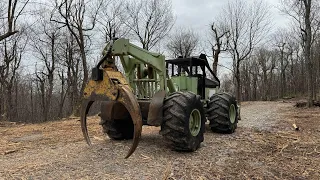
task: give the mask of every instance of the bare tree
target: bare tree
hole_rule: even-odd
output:
[[[217,68],[219,60],[219,57],[220,53],[228,50],[229,38],[230,34],[228,29],[222,24],[224,23],[220,23],[217,25],[214,24],[216,23],[212,23],[211,26],[211,35],[213,39],[212,43],[210,40],[211,49],[213,54],[213,60],[212,69],[215,74],[217,74]]]
[[[299,28],[301,35],[300,37],[304,52],[304,56],[307,66],[307,73],[308,105],[310,108],[313,104],[314,93],[314,71],[311,56],[311,48],[317,34],[320,28],[320,16],[318,12],[320,7],[319,5],[319,1],[315,0],[282,0],[283,9],[281,10],[291,17],[295,21]]]
[[[320,46],[320,35],[318,34],[312,48],[312,56],[314,61],[314,67],[316,71],[316,76],[315,74],[316,79],[315,86],[313,87],[318,87],[318,89],[315,89],[316,94],[315,92],[314,96],[317,96],[313,99],[318,99],[316,100],[320,101],[320,70],[320,56],[319,52]],[[318,95],[318,96],[316,95],[317,93]]]
[[[288,62],[286,58],[285,57],[285,50],[286,42],[284,41],[282,41],[277,43],[277,47],[279,48],[280,56],[280,63],[281,83],[283,85],[279,86],[281,87],[280,96],[281,98],[284,97],[286,90],[286,69],[288,65]]]
[[[51,104],[54,86],[54,79],[57,62],[58,41],[60,36],[60,31],[57,25],[57,23],[49,21],[43,13],[40,19],[40,23],[38,28],[34,32],[32,39],[32,46],[36,55],[36,58],[43,62],[43,69],[40,76],[38,72],[36,72],[36,78],[41,85],[42,100],[43,118],[44,121],[47,121],[49,117],[51,109]]]
[[[225,22],[225,26],[229,29],[230,34],[229,41],[229,46],[228,51],[231,55],[233,60],[234,75],[236,80],[236,96],[239,101],[241,100],[241,86],[240,82],[241,78],[240,73],[240,68],[241,62],[249,58],[254,48],[259,44],[266,33],[270,24],[269,21],[269,8],[267,4],[262,0],[256,1],[252,4],[248,4],[243,0],[237,0],[233,1],[229,1],[227,7],[223,11],[221,17],[224,17],[221,21]]]
[[[271,86],[271,82],[272,80],[268,78],[268,74],[271,74],[275,66],[275,59],[272,52],[265,48],[259,48],[256,55],[257,57],[258,64],[260,67],[262,74],[261,73],[262,79],[262,100],[266,100],[271,99],[267,97],[270,93]]]
[[[233,87],[232,77],[232,74],[231,73],[229,74],[223,74],[221,80],[220,78],[221,82],[221,87],[220,87],[224,93],[225,92],[232,93],[233,90],[231,89],[235,89]]]
[[[18,0],[8,0],[7,4],[1,2],[0,4],[3,8],[6,4],[7,7],[6,14],[1,12],[4,12],[4,8],[0,10],[0,19],[4,19],[6,20],[4,23],[5,25],[0,24],[0,27],[4,27],[4,33],[1,32],[0,37],[0,41],[1,41],[19,32],[20,31],[16,30],[16,23],[18,18],[22,13],[27,4],[28,4],[29,0],[27,0],[23,2],[21,7],[18,6]]]
[[[2,42],[0,51],[3,58],[3,63],[0,64],[0,83],[2,88],[3,88],[5,96],[5,104],[4,108],[5,118],[6,120],[11,121],[15,118],[14,110],[15,108],[13,102],[13,97],[12,93],[14,88],[14,84],[17,77],[18,71],[19,66],[20,68],[22,56],[25,51],[26,46],[28,39],[20,31],[19,35],[9,40],[5,39]]]
[[[60,61],[61,67],[61,73],[65,70],[66,76],[66,84],[67,82],[66,92],[65,92],[68,97],[69,103],[69,108],[70,106],[73,113],[77,108],[77,103],[80,98],[79,90],[81,87],[80,77],[81,65],[81,59],[79,55],[79,48],[76,44],[75,39],[69,32],[67,32],[62,36],[65,37],[63,41],[62,40],[62,44],[60,52],[60,56],[63,61]]]
[[[155,46],[155,45],[169,33],[174,23],[174,20],[171,3],[171,0],[165,0],[161,1],[157,0],[132,0],[127,3],[126,7],[127,11],[127,19],[125,22],[132,32],[136,38],[142,45],[143,49],[147,49],[148,50]]]
[[[242,97],[240,97],[244,100],[252,100],[250,96],[251,92],[250,90],[251,90],[252,83],[251,81],[252,77],[250,73],[250,67],[251,69],[250,61],[244,61],[241,67],[240,68],[242,76],[241,77],[242,82],[241,83],[242,87],[241,85]]]
[[[125,1],[118,1],[110,0],[106,2],[105,2],[102,7],[103,11],[102,11],[98,14],[100,18],[97,18],[97,21],[101,27],[102,28],[99,27],[103,33],[105,37],[105,41],[108,42],[112,40],[113,38],[117,37],[117,38],[126,36],[129,33],[130,29],[125,24],[126,18],[125,9],[126,9],[125,5]]]
[[[67,28],[72,35],[75,39],[79,48],[82,62],[83,74],[83,79],[80,91],[80,95],[82,95],[89,76],[88,77],[87,52],[86,48],[88,44],[88,39],[89,35],[85,33],[94,29],[96,22],[96,18],[102,4],[102,1],[99,1],[91,6],[89,2],[85,2],[84,0],[55,0],[55,8],[52,13],[50,20],[58,23]],[[79,114],[79,108],[76,108],[74,114]],[[75,103],[79,105],[80,101],[78,98]]]
[[[64,111],[63,111],[65,103],[67,96],[67,91],[68,93],[70,89],[70,85],[69,87],[67,83],[66,83],[68,79],[65,76],[64,68],[59,68],[58,73],[59,78],[61,83],[61,88],[59,92],[60,97],[59,100],[58,117],[60,118],[64,117]]]
[[[42,118],[40,122],[43,122],[47,120],[47,116],[48,112],[49,109],[46,109],[46,79],[46,75],[40,71],[36,71],[38,70],[36,68],[35,74],[36,78],[33,80],[36,82],[37,90],[39,91],[36,91],[40,94],[41,100],[40,102],[41,106],[42,116],[45,118]]]
[[[289,89],[289,93],[292,94],[296,94],[297,86],[297,80],[298,80],[296,71],[295,67],[297,66],[297,62],[299,58],[299,54],[300,48],[299,43],[294,40],[295,39],[289,38],[288,40],[286,50],[287,48],[287,58],[289,69],[288,78],[289,76],[289,85],[288,83]]]
[[[182,28],[181,28],[177,30],[176,31],[171,37],[170,35],[170,39],[167,45],[167,48],[173,57],[177,57],[179,56],[186,57],[190,57],[195,50],[199,42],[199,39],[193,30],[185,30]]]

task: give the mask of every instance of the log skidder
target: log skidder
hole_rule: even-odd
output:
[[[133,143],[127,154],[126,159],[136,150],[139,142],[142,130],[142,125],[157,126],[161,126],[160,133],[169,144],[173,150],[182,151],[196,151],[204,140],[205,123],[207,119],[205,112],[206,109],[212,130],[218,130],[222,132],[233,132],[236,127],[237,121],[237,104],[233,98],[225,94],[214,94],[219,90],[220,82],[209,66],[205,55],[203,53],[198,57],[179,57],[175,59],[167,60],[161,54],[150,52],[135,45],[130,43],[128,39],[120,39],[115,39],[107,44],[103,51],[101,60],[98,63],[92,70],[92,75],[91,79],[87,84],[84,90],[81,114],[81,126],[84,137],[89,146],[91,143],[87,127],[87,115],[92,105],[95,101],[101,101],[101,119],[100,123],[104,133],[114,140],[119,140],[132,139]],[[117,57],[120,61],[125,73],[120,72],[114,63]],[[212,79],[207,78],[206,73],[211,73]]]

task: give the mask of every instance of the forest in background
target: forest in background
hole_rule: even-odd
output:
[[[213,17],[214,22],[208,22],[207,33],[211,39],[203,40],[197,30],[187,27],[175,27],[175,14],[170,0],[125,0],[121,1],[113,0],[97,0],[93,1],[77,0],[59,0],[44,2],[30,1],[8,0],[0,2],[0,121],[11,121],[35,123],[58,119],[78,114],[82,95],[85,85],[90,77],[90,70],[99,57],[104,44],[116,37],[126,37],[145,49],[162,53],[172,57],[198,55],[203,51],[210,57],[213,71],[225,71],[221,76],[221,89],[235,94],[240,101],[271,100],[294,97],[307,97],[310,107],[314,100],[319,100],[320,88],[320,37],[318,33],[320,26],[319,8],[320,4],[319,0],[280,0],[282,5],[277,9],[291,21],[287,28],[276,29],[273,25],[270,12],[271,6],[265,1],[261,0],[251,4],[244,0],[229,1],[218,16]],[[232,62],[230,66],[226,65],[220,55],[229,56]]]

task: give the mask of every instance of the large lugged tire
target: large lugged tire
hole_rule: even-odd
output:
[[[219,93],[211,96],[208,104],[207,113],[208,118],[210,122],[209,126],[210,126],[212,131],[222,133],[233,133],[237,127],[238,119],[238,115],[236,98],[226,93]]]
[[[104,121],[102,118],[100,124],[101,126],[102,124],[103,132],[106,134],[112,139],[117,140],[132,139],[133,137],[134,131],[134,127],[133,123],[131,119],[124,119],[108,121]]]
[[[165,99],[164,104],[163,117],[163,121],[160,133],[169,144],[173,150],[182,151],[195,151],[200,147],[200,143],[204,140],[203,134],[205,130],[205,116],[202,102],[200,100],[200,96],[190,92],[175,92]]]

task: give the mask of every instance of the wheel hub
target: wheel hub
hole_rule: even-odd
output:
[[[236,120],[236,109],[234,104],[231,104],[229,108],[229,118],[231,123],[234,124]]]
[[[189,128],[190,132],[192,135],[193,136],[197,136],[199,134],[201,127],[201,115],[199,110],[198,109],[194,109],[191,113],[190,115],[189,122]]]

